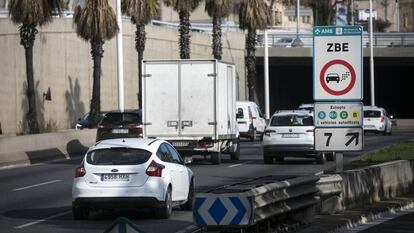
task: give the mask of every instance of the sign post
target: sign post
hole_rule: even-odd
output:
[[[322,152],[336,152],[337,171],[341,171],[343,166],[343,152],[348,151],[363,151],[363,111],[361,102],[363,98],[362,61],[363,52],[362,47],[362,28],[359,26],[328,26],[326,27],[313,27],[313,72],[315,111],[314,110],[315,128],[315,150]]]

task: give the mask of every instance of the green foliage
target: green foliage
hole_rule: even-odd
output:
[[[368,153],[359,157],[359,159],[353,161],[349,164],[345,165],[345,169],[350,170],[348,169],[353,169],[368,166],[386,162],[391,161],[404,159],[413,158],[414,156],[414,141],[408,141],[406,142],[398,143],[385,148],[375,152]]]
[[[220,18],[228,16],[232,6],[233,2],[232,0],[206,0],[205,9],[209,16],[213,17],[215,16]]]
[[[245,0],[240,4],[239,15],[239,27],[244,30],[247,29],[257,29],[262,30],[266,28],[268,26],[269,22],[268,22],[270,17],[268,16],[269,12],[266,4],[265,1],[261,0]]]

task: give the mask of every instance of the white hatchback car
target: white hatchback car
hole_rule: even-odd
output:
[[[188,168],[176,150],[167,141],[152,139],[124,138],[126,139],[111,139],[100,141],[88,150],[80,166],[76,168],[72,189],[72,211],[75,219],[86,219],[91,210],[102,209],[111,209],[153,208],[158,218],[170,218],[173,205],[179,205],[184,209],[188,210],[192,208],[194,193],[194,179],[193,172]]]
[[[317,153],[314,148],[314,128],[313,113],[309,111],[297,110],[293,110],[289,111],[284,111],[276,112],[272,117],[265,131],[263,139],[263,155],[264,163],[267,164],[273,163],[274,159],[278,162],[282,162],[285,157],[307,157],[316,158],[316,163],[324,163],[325,157],[325,153]],[[328,160],[334,160],[331,156]]]
[[[388,114],[386,110],[383,108],[378,107],[374,106],[364,106],[363,109],[364,112],[363,125],[364,132],[370,132],[381,133],[384,135],[391,135],[392,133],[392,123],[391,118]]]
[[[238,126],[239,132],[241,137],[248,137],[251,141],[255,141],[257,139],[257,135],[262,136],[264,132],[266,125],[266,121],[262,113],[256,103],[249,101],[237,101],[236,104],[237,112],[236,110],[237,117],[236,115]]]

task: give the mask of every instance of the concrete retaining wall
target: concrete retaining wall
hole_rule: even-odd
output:
[[[34,46],[34,54],[33,58],[36,101],[38,105],[38,115],[41,126],[54,121],[58,129],[66,129],[73,128],[78,118],[88,111],[91,97],[93,64],[90,53],[90,45],[77,36],[74,29],[70,18],[60,18],[39,29]],[[18,25],[13,25],[8,18],[0,18],[0,63],[1,79],[0,92],[0,123],[4,134],[13,134],[21,131],[21,125],[28,107],[25,91],[27,86],[26,81],[25,61],[24,50],[20,43],[20,37],[18,31]],[[125,108],[137,108],[138,73],[137,54],[135,47],[135,26],[131,24],[129,20],[124,19],[123,28],[124,78]],[[178,36],[178,29],[148,25],[146,28],[147,40],[144,59],[179,59]],[[117,73],[116,40],[112,39],[104,44],[104,56],[102,60],[101,95],[101,110],[111,110],[117,108]],[[244,54],[245,40],[244,33],[223,30],[223,60],[234,62],[236,66],[240,99],[246,99],[246,88]],[[207,33],[191,32],[191,58],[197,58],[212,59],[211,35]],[[50,86],[52,101],[45,101],[42,96]]]
[[[57,159],[64,159],[76,155],[80,155],[86,152],[88,148],[95,143],[96,135],[96,129],[88,129],[86,130],[70,130],[62,132],[33,135],[8,137],[0,137],[0,167],[11,165],[34,164]]]

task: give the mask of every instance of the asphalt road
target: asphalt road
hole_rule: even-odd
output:
[[[155,219],[149,210],[138,210],[134,212],[94,212],[88,221],[74,221],[71,212],[71,185],[75,167],[80,163],[81,157],[75,159],[24,167],[0,169],[0,232],[18,232],[67,233],[71,232],[100,233],[104,232],[118,216],[127,216],[144,231],[150,233],[192,232],[192,212],[175,209],[172,216],[169,220],[161,220]],[[335,166],[334,162],[328,162],[322,165],[317,164],[311,159],[288,158],[283,164],[265,165],[262,159],[261,142],[253,142],[243,141],[241,149],[241,160],[232,162],[226,155],[221,165],[212,165],[200,157],[194,157],[194,163],[190,166],[194,171],[196,179],[196,191],[201,192],[205,190],[251,178],[268,175],[298,175],[313,174],[324,170],[331,169]],[[414,138],[414,132],[394,132],[393,136],[368,135],[364,137],[364,152],[376,150],[396,142]],[[349,153],[344,155],[344,160],[348,161],[360,153]]]

